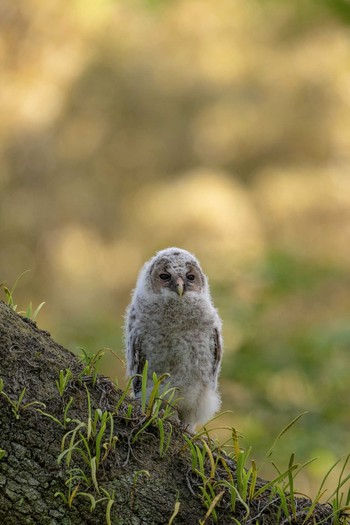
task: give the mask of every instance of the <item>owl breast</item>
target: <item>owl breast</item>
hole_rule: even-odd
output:
[[[142,347],[150,350],[147,354],[150,370],[156,371],[157,375],[167,372],[171,375],[170,382],[175,386],[181,384],[182,389],[196,381],[213,384],[213,341],[212,337],[215,321],[216,311],[208,309],[208,303],[203,307],[200,300],[180,301],[175,299],[162,304],[149,305],[147,319],[144,319],[145,325],[140,327]]]

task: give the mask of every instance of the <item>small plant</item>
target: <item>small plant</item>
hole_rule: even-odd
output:
[[[175,387],[171,387],[170,383],[165,381],[170,377],[170,374],[165,373],[158,377],[154,371],[152,375],[153,386],[148,396],[148,362],[146,359],[141,376],[137,375],[132,377],[131,382],[136,376],[141,377],[142,382],[141,385],[141,404],[142,412],[146,414],[147,418],[153,415],[159,415],[160,410],[163,409],[163,418],[167,418],[174,413],[174,407],[172,403],[176,404],[177,399],[174,399],[177,388]],[[163,387],[160,389],[161,383],[165,383]]]
[[[39,409],[36,410],[46,417],[48,417],[56,423],[63,427],[65,429],[66,429],[68,424],[72,422],[79,422],[76,420],[72,420],[72,419],[68,417],[68,412],[73,402],[73,397],[70,397],[69,401],[66,404],[64,408],[63,415],[63,420],[62,422],[57,418],[51,414],[48,413]]]
[[[59,378],[60,379],[56,380],[56,385],[58,389],[60,396],[62,397],[67,386],[69,382],[73,375],[71,370],[66,368],[65,372],[61,369],[59,373]]]
[[[115,408],[115,413],[117,413],[119,409],[122,405],[125,399],[128,395],[131,384],[133,380],[133,377],[131,377],[128,382],[126,387],[124,391],[120,397],[117,404]]]
[[[169,378],[169,374],[162,374],[159,379],[155,371],[152,376],[153,386],[148,396],[148,382],[147,378],[148,366],[148,362],[146,361],[143,369],[141,391],[141,404],[142,412],[146,415],[141,422],[142,424],[131,441],[131,445],[135,443],[143,432],[151,425],[157,426],[159,432],[160,438],[159,452],[161,457],[166,453],[170,445],[172,433],[172,425],[167,419],[175,413],[174,406],[178,400],[175,397],[177,389],[172,387],[167,381],[161,389],[162,384]],[[167,426],[168,431],[166,436],[165,426]]]
[[[0,284],[0,288],[3,287],[5,294],[7,298],[7,304],[12,310],[17,311],[17,303],[16,305],[13,296],[18,284],[22,277],[31,270],[26,270],[22,272],[15,282],[11,289],[5,286],[5,281]],[[42,308],[44,306],[45,302],[40,303],[38,307],[33,311],[33,306],[31,300],[28,306],[25,311],[19,311],[18,313],[34,321],[36,320],[37,316]]]
[[[340,525],[341,516],[350,518],[350,484],[348,483],[350,479],[350,474],[344,475],[346,467],[347,467],[350,459],[350,453],[345,458],[342,468],[339,475],[338,482],[337,486],[333,493],[329,496],[328,500],[331,504],[334,512],[335,520],[335,525]],[[347,491],[345,485],[348,484]]]
[[[108,525],[112,525],[111,516],[111,510],[113,505],[115,501],[115,497],[114,490],[111,495],[106,489],[102,488],[101,487],[102,492],[107,496],[97,501],[102,501],[106,499],[107,499],[106,514],[106,524]]]
[[[69,476],[65,483],[68,490],[66,494],[60,492],[56,492],[55,497],[59,496],[68,507],[71,508],[74,500],[77,495],[83,496],[88,496],[91,502],[92,507],[95,507],[96,502],[92,500],[92,495],[88,495],[84,492],[78,492],[80,485],[83,484],[88,487],[90,483],[83,470],[79,468],[73,468],[68,471]]]
[[[156,423],[159,431],[159,451],[160,457],[163,457],[166,453],[169,448],[171,441],[172,434],[173,428],[170,422],[168,421],[165,422],[163,418],[158,418]],[[167,424],[168,428],[168,434],[166,437],[165,427],[164,429],[165,423]]]
[[[58,464],[65,463],[67,470],[68,477],[65,483],[67,489],[66,493],[60,491],[55,493],[55,497],[60,497],[69,508],[73,507],[74,501],[77,497],[89,499],[91,512],[95,509],[97,504],[103,501],[107,501],[106,510],[106,524],[111,525],[111,510],[115,500],[113,491],[111,495],[105,488],[100,486],[98,480],[98,472],[101,465],[106,459],[110,451],[115,448],[118,439],[114,432],[114,421],[112,412],[102,410],[98,408],[93,411],[90,393],[85,383],[83,383],[86,391],[88,412],[86,421],[68,418],[67,413],[73,401],[72,396],[64,408],[64,419],[62,423],[56,417],[41,411],[45,415],[64,428],[69,424],[75,423],[75,427],[66,432],[62,439],[61,447],[62,451],[57,460]],[[56,384],[61,395],[70,376],[67,369],[66,372],[60,371],[60,376]],[[86,469],[79,467],[71,467],[74,457],[86,464]],[[105,495],[97,499],[95,495],[100,495],[101,493]],[[90,492],[92,487],[94,494]]]
[[[85,376],[92,376],[92,386],[95,386],[97,378],[98,370],[98,366],[100,361],[105,354],[105,349],[101,349],[96,353],[89,355],[83,347],[78,348],[82,351],[81,360],[85,365],[84,369],[82,371],[79,375],[80,380]]]
[[[33,311],[33,308],[31,300],[25,312],[18,312],[22,315],[24,314],[25,316],[33,321],[35,321],[38,315],[42,308],[46,303],[45,302],[41,302],[37,308]]]
[[[169,520],[167,525],[172,525],[174,521],[174,520],[178,513],[180,508],[180,503],[177,499],[174,506],[174,510]]]
[[[149,478],[151,477],[149,472],[146,470],[137,470],[139,471],[135,471],[133,477],[133,483],[130,492],[130,508],[133,508],[134,500],[135,496],[135,492],[137,481],[140,476],[146,476]]]
[[[4,381],[0,377],[0,393],[7,401],[10,405],[17,421],[20,417],[20,412],[24,411],[32,406],[37,405],[41,406],[45,408],[45,404],[41,402],[37,401],[32,401],[27,403],[23,403],[23,399],[25,395],[26,391],[26,387],[24,387],[20,394],[18,399],[15,401],[10,398],[7,393],[3,391],[4,385]]]
[[[133,406],[130,402],[128,405],[127,412],[125,416],[126,421],[127,420],[130,420],[132,417]]]
[[[26,271],[22,272],[16,280],[14,284],[10,290],[6,285],[5,287],[5,280],[4,282],[0,284],[0,287],[3,287],[5,293],[7,298],[7,305],[12,309],[15,311],[17,310],[17,304],[15,304],[13,296],[14,292],[17,287],[18,283],[24,275],[30,271],[31,270],[24,270]]]
[[[108,411],[101,411],[101,409],[96,409],[92,411],[90,394],[85,382],[84,384],[87,394],[88,414],[87,421],[72,420],[76,425],[73,429],[68,431],[62,438],[61,449],[62,451],[57,460],[59,464],[64,460],[67,467],[69,467],[73,458],[73,454],[77,454],[89,468],[89,475],[92,483],[97,493],[101,493],[97,477],[98,472],[101,462],[106,459],[110,451],[115,448],[118,438],[114,434],[114,423],[113,414]]]
[[[216,479],[216,475],[218,463],[220,456],[219,454],[214,455],[210,447],[205,439],[201,439],[198,444],[184,434],[183,436],[189,448],[191,456],[192,470],[201,478],[202,484],[199,488],[202,494],[203,502],[207,509],[207,512],[203,521],[199,521],[201,525],[204,525],[210,516],[216,524],[218,520],[215,508],[219,503],[225,493],[224,489],[217,493],[214,491],[219,485]]]
[[[206,493],[205,501],[208,506],[208,509],[203,521],[201,519],[199,523],[201,525],[205,525],[206,522],[211,515],[213,516],[213,520],[216,524],[218,522],[216,513],[215,508],[218,504],[223,496],[225,492],[226,491],[222,491],[215,495],[215,494],[212,488],[211,487],[210,494],[209,496],[207,492]]]
[[[349,482],[350,478],[350,474],[344,475],[346,467],[347,467],[350,459],[350,453],[345,458],[340,472],[336,489],[332,492],[327,501],[333,506],[334,525],[341,525],[350,522],[350,486]],[[306,524],[308,519],[310,518],[317,504],[326,491],[324,488],[326,481],[331,473],[340,462],[342,460],[340,459],[334,463],[327,472],[322,481],[316,497],[312,503],[306,516],[304,522]]]
[[[191,437],[184,434],[183,436],[190,453],[192,470],[201,481],[199,488],[201,492],[203,503],[207,510],[205,517],[200,523],[204,525],[210,518],[215,524],[220,522],[218,511],[221,500],[225,497],[225,507],[230,503],[232,514],[232,521],[237,525],[248,523],[253,525],[260,523],[259,519],[269,506],[274,507],[274,513],[277,509],[277,523],[299,523],[300,515],[294,481],[297,474],[314,459],[308,461],[300,465],[295,462],[294,454],[291,455],[286,469],[282,471],[272,462],[277,471],[277,476],[270,481],[262,484],[258,476],[261,466],[258,468],[254,460],[250,460],[251,448],[245,451],[240,447],[237,430],[232,429],[231,436],[231,444],[232,452],[228,454],[222,447],[215,444],[206,431],[206,439],[202,438],[204,431]],[[350,474],[345,474],[350,458],[350,454],[345,460],[340,473],[337,488],[328,499],[333,508],[334,525],[346,525],[350,512],[350,490],[349,486]],[[328,472],[315,499],[308,508],[303,507],[302,512],[303,525],[307,525],[314,518],[316,507],[324,493],[323,487],[326,479],[334,468],[336,463]],[[301,414],[285,427],[278,435],[265,457],[270,458],[278,441],[300,418]],[[229,468],[230,460],[234,461],[235,469]],[[314,520],[314,525],[321,525],[322,521],[318,522]],[[251,511],[255,508],[259,508],[256,514]],[[265,503],[260,507],[261,497]],[[238,512],[241,522],[236,518]],[[330,517],[328,514],[324,521]]]

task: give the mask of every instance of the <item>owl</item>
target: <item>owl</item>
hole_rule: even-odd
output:
[[[139,274],[125,318],[125,338],[127,369],[127,374],[133,378],[133,390],[136,398],[141,396],[141,379],[137,374],[141,374],[146,360],[148,361],[148,372],[147,393],[148,397],[153,387],[152,376],[155,371],[158,377],[164,373],[171,374],[168,379],[170,386],[178,389],[177,411],[180,419],[190,432],[195,432],[196,425],[208,421],[220,407],[220,398],[217,388],[222,356],[221,320],[212,302],[207,279],[196,257],[186,250],[173,247],[158,252],[155,256],[145,263]]]

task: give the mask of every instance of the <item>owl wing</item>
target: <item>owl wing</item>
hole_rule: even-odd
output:
[[[220,370],[220,366],[222,357],[222,340],[221,335],[218,329],[214,327],[213,336],[212,334],[213,340],[213,369],[214,377],[217,378],[217,376]]]
[[[142,374],[146,359],[145,355],[142,350],[142,341],[141,334],[138,333],[137,327],[135,321],[136,317],[131,309],[128,326],[127,351],[128,373],[131,376],[135,376],[132,381],[133,389],[135,396],[141,391],[142,385],[142,379],[138,376]]]
[[[133,360],[134,360],[133,365],[134,372],[133,373],[134,377],[132,382],[133,386],[133,390],[136,397],[142,388],[142,380],[140,376],[142,374],[146,359],[142,351],[141,337],[136,337],[130,342],[132,346]]]

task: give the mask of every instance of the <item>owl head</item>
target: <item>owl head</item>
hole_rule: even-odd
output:
[[[184,298],[194,294],[208,294],[208,281],[201,268],[199,262],[194,255],[187,251],[176,247],[172,247],[158,252],[155,256],[146,263],[140,273],[137,284],[136,291],[147,290],[148,293],[172,297]]]

